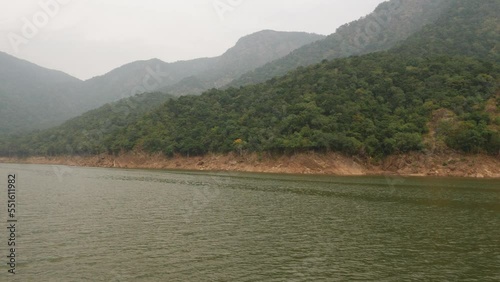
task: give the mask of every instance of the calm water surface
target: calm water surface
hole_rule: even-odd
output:
[[[500,181],[438,178],[368,177],[331,177],[220,173],[209,173],[81,168],[58,166],[0,164],[1,191],[0,196],[0,220],[6,225],[7,173],[13,172],[18,174],[18,226],[17,273],[15,277],[7,275],[7,228],[0,230],[1,281],[341,281],[364,280],[389,281],[500,281]]]

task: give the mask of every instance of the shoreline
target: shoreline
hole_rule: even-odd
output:
[[[110,155],[82,156],[37,157],[17,158],[0,157],[0,163],[63,165],[87,167],[146,169],[204,171],[223,171],[283,174],[324,175],[349,176],[390,175],[421,177],[429,176],[473,178],[500,178],[500,159],[486,155],[468,155],[451,152],[435,154],[414,153],[388,157],[378,163],[371,163],[367,160],[350,157],[335,153],[322,154],[310,152],[291,155],[284,155],[278,156],[253,154],[239,155],[233,153],[225,155],[210,155],[195,157],[183,157],[179,156],[168,158],[161,154],[152,155],[141,153],[132,153],[115,156]]]

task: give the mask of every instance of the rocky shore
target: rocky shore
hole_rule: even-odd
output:
[[[391,175],[414,176],[440,176],[486,178],[500,178],[500,158],[484,155],[467,155],[450,152],[445,154],[431,154],[415,153],[388,157],[382,161],[378,161],[349,157],[334,153],[321,154],[317,153],[305,153],[278,156],[253,154],[239,155],[235,154],[221,155],[209,155],[198,157],[180,157],[168,158],[161,154],[153,155],[141,153],[133,153],[116,156],[109,155],[87,156],[73,156],[14,158],[0,158],[1,163],[46,164],[91,167],[162,169],[198,170],[203,171],[229,171],[298,174],[339,175],[349,176],[362,175]]]

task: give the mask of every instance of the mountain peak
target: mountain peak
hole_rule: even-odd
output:
[[[314,41],[322,39],[327,36],[312,33],[300,32],[290,32],[278,31],[266,29],[247,35],[243,37],[238,40],[234,47],[238,47],[268,42],[270,44],[280,40],[300,40],[307,41],[311,40]]]
[[[231,48],[221,56],[221,60],[233,60],[239,58],[240,61],[246,60],[249,64],[258,66],[260,64],[264,61],[270,61],[286,55],[296,49],[300,47],[325,38],[325,36],[316,34],[301,32],[283,32],[271,30],[263,30],[243,37]],[[249,56],[251,52],[251,59]]]
[[[177,95],[196,94],[208,89],[222,87],[226,85],[243,74],[267,63],[278,59],[303,46],[324,38],[324,36],[320,35],[302,32],[283,32],[271,30],[264,30],[248,35],[242,38],[231,48],[222,55],[208,60],[213,60],[213,64],[209,65],[207,69],[196,74],[189,79],[183,80],[173,86],[165,88],[166,92]]]

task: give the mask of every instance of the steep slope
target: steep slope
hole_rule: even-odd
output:
[[[76,91],[83,82],[62,72],[46,69],[26,61],[18,59],[5,53],[0,52],[0,135],[26,131],[39,128],[45,128],[63,121],[71,117],[75,110],[75,102],[79,100],[78,92]]]
[[[372,14],[341,27],[333,34],[324,39],[305,46],[296,50],[289,55],[269,63],[246,74],[228,85],[235,87],[262,82],[277,76],[283,75],[300,66],[306,66],[318,63],[325,59],[331,59],[364,54],[389,49],[419,30],[424,26],[434,22],[449,6],[450,0],[392,0],[380,4]]]
[[[486,61],[494,61],[498,63],[500,59],[500,42],[499,38],[500,30],[500,1],[496,0],[484,0],[479,3],[476,1],[453,1],[449,10],[445,12],[435,24],[427,26],[393,50],[400,54],[410,56],[427,56],[435,54],[456,55],[470,56],[482,59]]]

